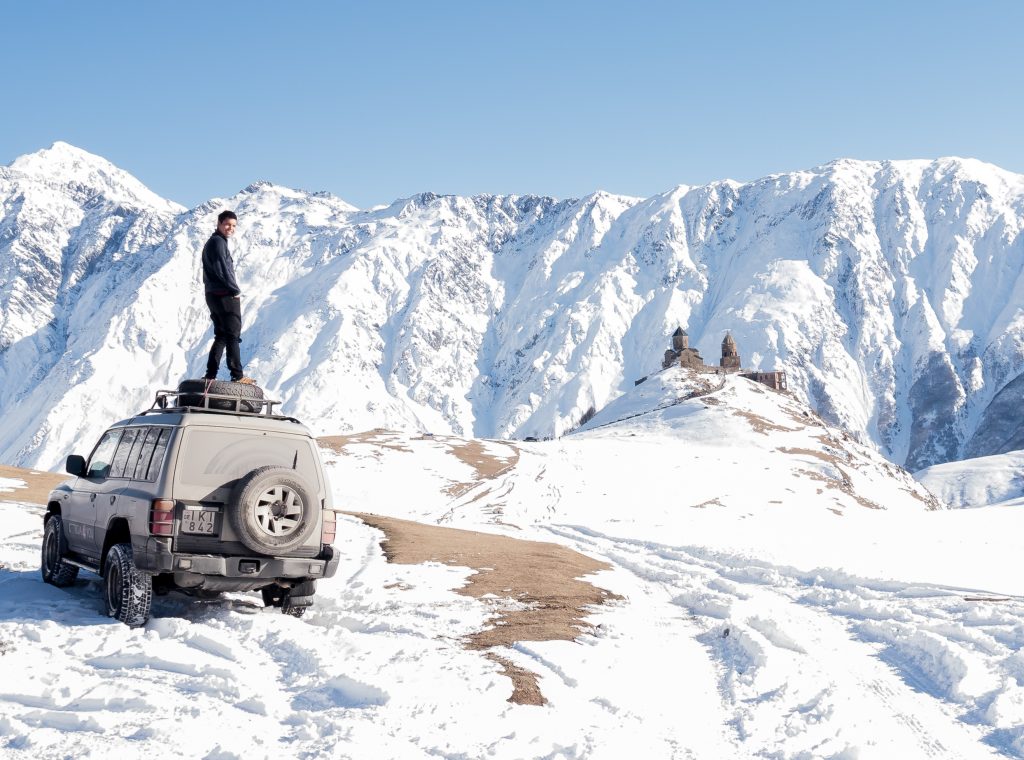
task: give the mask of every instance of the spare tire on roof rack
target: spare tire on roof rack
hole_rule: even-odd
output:
[[[254,384],[227,381],[196,379],[189,379],[181,382],[178,386],[177,405],[228,411],[240,411],[250,413],[260,413],[264,405],[264,394],[262,388]]]

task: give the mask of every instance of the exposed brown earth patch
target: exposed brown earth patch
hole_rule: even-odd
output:
[[[823,484],[830,489],[837,489],[849,496],[862,506],[870,509],[881,510],[882,506],[860,495],[854,490],[852,482],[847,473],[841,467],[835,466],[841,476],[841,480],[836,480],[818,472],[807,470],[797,470],[796,473]],[[821,494],[821,488],[817,491]],[[837,510],[831,510],[839,514]]]
[[[783,411],[796,423],[803,426],[807,425],[825,428],[826,426],[823,421],[817,414],[810,410],[797,405],[787,405],[783,407]],[[786,395],[792,398],[792,394],[786,391]]]
[[[926,505],[928,509],[933,511],[943,509],[942,503],[933,495],[929,493],[927,498],[912,488],[906,488],[902,489],[911,496]]]
[[[0,478],[18,479],[26,483],[26,487],[0,491],[0,501],[12,501],[32,503],[45,506],[50,492],[54,488],[69,477],[68,475],[13,467],[0,464]]]
[[[496,615],[490,627],[466,638],[465,647],[475,650],[491,650],[495,647],[509,647],[520,641],[571,641],[590,628],[585,619],[593,607],[619,597],[580,578],[610,566],[557,544],[521,540],[493,534],[429,525],[377,515],[349,513],[386,534],[381,546],[389,562],[401,564],[417,564],[431,561],[475,569],[467,585],[456,592],[467,596],[498,600]],[[493,651],[488,651],[488,657],[501,665],[513,682],[514,690],[510,701],[520,704],[545,704],[534,674],[519,667]]]
[[[412,453],[412,450],[403,444],[394,432],[379,428],[368,431],[345,435],[318,437],[317,441],[321,447],[326,448],[340,455],[346,455],[345,446],[352,444],[372,444],[377,446],[407,453]]]
[[[461,461],[475,469],[479,479],[488,479],[496,477],[511,469],[517,464],[519,457],[519,451],[513,445],[501,443],[511,450],[511,455],[507,457],[500,457],[488,451],[486,446],[481,441],[473,440],[457,444],[450,444],[452,453]]]
[[[836,464],[836,457],[830,455],[823,452],[818,452],[811,449],[801,449],[784,446],[774,450],[786,454],[799,454],[808,457],[813,457],[829,464]]]
[[[761,416],[744,410],[733,410],[732,413],[745,419],[749,422],[753,430],[762,434],[767,435],[772,432],[797,432],[803,428],[790,428],[776,424]]]
[[[469,441],[447,436],[423,436],[420,440],[435,442],[474,470],[474,479],[467,481],[455,481],[445,488],[445,493],[454,500],[459,498],[483,482],[494,479],[514,468],[519,460],[519,449],[505,441],[498,444],[508,450],[508,456],[497,455],[485,442],[474,440]],[[397,433],[383,429],[375,429],[359,433],[321,437],[316,440],[320,446],[340,455],[347,455],[346,447],[359,444],[375,446],[377,450],[370,453],[380,459],[380,449],[389,449],[405,453],[415,453]],[[477,498],[487,495],[481,494]]]
[[[863,506],[872,509],[883,509],[884,507],[856,493],[848,476],[839,465],[841,461],[846,466],[856,469],[861,469],[864,460],[859,460],[835,438],[829,435],[823,434],[814,437],[825,446],[825,452],[803,448],[781,447],[776,450],[785,453],[812,457],[833,465],[843,475],[841,483],[819,474],[815,478],[830,483],[830,487],[841,489]],[[930,493],[926,497],[913,488],[905,486],[901,489],[925,505],[930,510],[942,509],[942,504]],[[881,466],[890,477],[897,478],[902,475],[908,478],[913,478],[898,466],[884,461]],[[849,437],[843,433],[843,441],[850,442]],[[841,459],[840,454],[845,455]]]
[[[510,679],[513,685],[513,693],[507,701],[515,704],[541,706],[547,703],[540,689],[536,674],[517,665],[507,659],[489,651],[484,657],[493,661],[502,667],[502,674]]]
[[[490,452],[484,444],[479,441],[461,441],[451,438],[451,442],[445,441],[450,448],[450,452],[460,460],[475,470],[476,480],[468,482],[456,482],[447,487],[444,491],[453,499],[461,496],[483,481],[496,478],[515,467],[519,459],[519,451],[513,446],[503,443],[511,452],[510,457],[501,457]]]

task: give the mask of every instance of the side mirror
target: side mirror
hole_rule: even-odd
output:
[[[77,476],[83,476],[86,471],[86,462],[83,456],[77,455],[71,455],[67,457],[65,469],[67,473]]]

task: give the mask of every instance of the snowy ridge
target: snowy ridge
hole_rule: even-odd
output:
[[[146,406],[152,390],[201,373],[211,339],[197,258],[218,210],[231,206],[241,217],[240,233],[232,242],[244,295],[243,353],[249,371],[292,412],[324,433],[381,427],[503,438],[557,436],[574,427],[588,407],[601,408],[659,366],[670,333],[680,324],[711,362],[727,329],[736,337],[745,367],[787,370],[791,389],[832,424],[840,425],[908,469],[1024,447],[1007,418],[1024,392],[1024,280],[1024,178],[974,160],[863,162],[845,160],[743,184],[727,181],[636,199],[599,192],[578,200],[523,197],[419,195],[362,212],[331,196],[256,183],[230,199],[214,199],[188,212],[160,200],[103,160],[61,143],[0,170],[2,281],[0,292],[0,412],[9,423],[0,431],[0,462],[52,467],[105,424]]]
[[[670,439],[680,458],[691,461],[733,458],[747,471],[770,471],[778,475],[788,470],[791,481],[763,476],[703,481],[698,474],[685,474],[685,492],[694,505],[705,504],[743,506],[767,502],[823,505],[839,514],[855,505],[872,509],[938,509],[941,504],[906,471],[887,462],[877,452],[854,441],[844,431],[830,427],[796,399],[735,375],[705,375],[674,367],[653,375],[637,388],[621,396],[584,425],[572,436],[593,439],[636,437],[648,441]]]

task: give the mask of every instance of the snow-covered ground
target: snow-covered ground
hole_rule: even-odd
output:
[[[146,627],[132,631],[101,616],[98,580],[84,578],[66,591],[41,584],[38,574],[41,508],[0,503],[0,757],[137,755],[150,757],[771,758],[965,758],[1024,755],[1024,576],[1015,566],[1024,533],[1024,509],[936,510],[912,478],[816,419],[792,399],[735,378],[708,389],[680,371],[661,373],[599,414],[584,429],[554,442],[473,441],[379,431],[332,442],[324,452],[339,507],[561,543],[610,564],[589,580],[622,598],[595,609],[577,642],[522,642],[502,655],[538,675],[547,706],[510,705],[511,685],[494,662],[462,646],[461,637],[485,626],[497,601],[456,595],[469,571],[435,564],[388,565],[379,548],[381,533],[348,516],[338,525],[342,566],[336,578],[320,583],[317,608],[300,621],[261,609],[256,595],[234,594],[210,603],[165,596]]]

